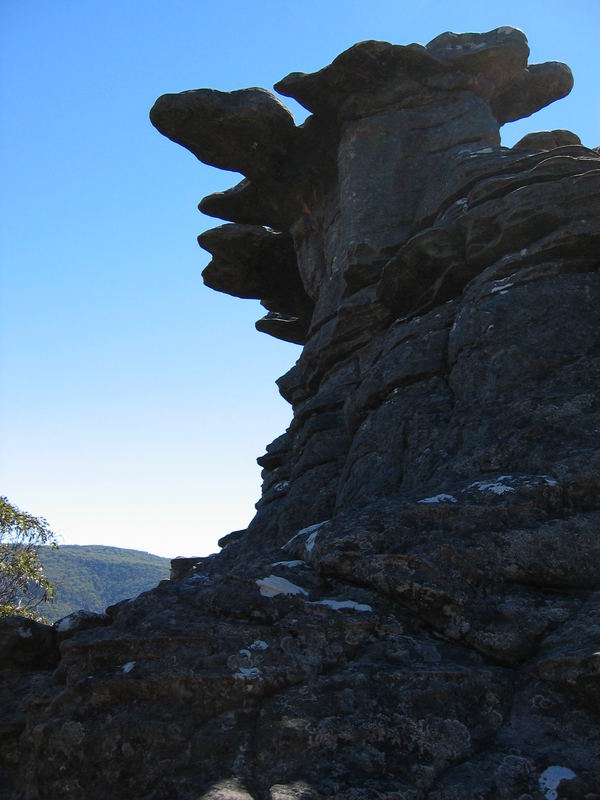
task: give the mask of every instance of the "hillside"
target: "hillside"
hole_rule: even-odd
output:
[[[56,587],[54,603],[44,606],[43,613],[50,623],[80,608],[99,612],[104,611],[107,606],[126,598],[135,597],[142,592],[155,586],[161,580],[169,577],[169,560],[146,552],[98,545],[87,546],[63,545],[57,550],[41,548],[40,558],[49,579]]]

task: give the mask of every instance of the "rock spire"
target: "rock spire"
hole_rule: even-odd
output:
[[[207,163],[245,175],[237,187],[202,199],[199,209],[228,222],[199,237],[213,258],[203,274],[208,286],[240,297],[259,298],[268,312],[256,327],[273,336],[303,344],[302,355],[277,386],[294,410],[291,425],[259,458],[265,482],[249,529],[226,534],[219,555],[174,564],[172,580],[93,619],[80,615],[49,628],[19,621],[3,624],[0,792],[10,800],[71,798],[131,800],[536,800],[600,798],[600,393],[600,155],[567,130],[531,133],[510,149],[500,144],[499,128],[569,93],[573,77],[563,63],[529,65],[525,34],[507,27],[483,34],[444,33],[425,46],[362,41],[315,74],[293,73],[275,85],[279,94],[297,98],[312,114],[298,127],[281,101],[261,88],[226,93],[203,89],[159,97],[150,115],[154,126]]]

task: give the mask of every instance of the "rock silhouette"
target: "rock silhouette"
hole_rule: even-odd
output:
[[[241,297],[259,298],[268,312],[257,329],[304,346],[297,364],[277,382],[293,409],[292,425],[259,458],[265,483],[249,529],[223,536],[219,555],[174,564],[172,580],[93,619],[65,619],[52,630],[4,624],[1,781],[6,798],[143,798],[147,800],[363,800],[532,800],[600,797],[600,400],[600,156],[567,130],[531,133],[510,149],[500,145],[499,127],[568,94],[573,81],[568,67],[558,63],[528,65],[527,39],[507,26],[484,34],[443,34],[425,46],[362,41],[314,74],[292,73],[274,87],[312,112],[301,127],[277,98],[261,88],[227,93],[204,89],[159,97],[150,115],[154,126],[207,163],[246,176],[235,188],[202,199],[199,209],[228,222],[199,236],[213,258],[203,275],[208,286]]]

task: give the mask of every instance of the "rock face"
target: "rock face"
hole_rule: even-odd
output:
[[[201,210],[229,221],[199,238],[214,258],[204,273],[208,286],[239,296],[260,298],[269,313],[256,327],[272,335],[305,344],[298,363],[277,382],[293,409],[293,422],[260,459],[265,484],[250,528],[224,537],[219,555],[189,561],[151,592],[107,610],[107,618],[58,623],[40,658],[12,656],[2,661],[6,690],[0,793],[11,800],[78,798],[174,800],[363,800],[533,800],[600,797],[600,256],[600,156],[567,130],[530,134],[511,149],[500,146],[499,127],[564,96],[573,83],[566,65],[529,65],[526,36],[510,27],[483,34],[443,34],[425,46],[362,42],[313,75],[294,73],[275,86],[313,112],[299,128],[277,98],[258,88],[225,94],[204,89],[159,98],[150,115],[155,127],[208,163],[247,175],[237,187],[202,200]]]

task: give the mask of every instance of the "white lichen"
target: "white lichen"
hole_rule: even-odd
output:
[[[459,154],[465,154],[465,157],[468,158],[478,157],[479,155],[493,153],[493,148],[489,146],[476,150],[472,150],[465,148],[459,151]],[[474,45],[469,48],[471,50],[476,50],[481,48],[481,44],[480,46]]]
[[[250,650],[261,651],[267,650],[270,646],[263,640],[255,640],[250,646]]]
[[[296,539],[306,536],[308,539],[306,544],[307,550],[310,544],[310,551],[314,545],[314,542],[316,538],[316,532],[330,520],[325,520],[304,528],[300,530],[283,545],[281,549],[284,550],[288,548]],[[315,534],[314,539],[313,534]]]
[[[424,498],[418,501],[417,500],[418,504],[427,504],[450,503],[457,503],[456,499],[453,495],[442,493],[439,494],[431,497]]]
[[[316,540],[318,534],[318,530],[316,530],[312,533],[311,533],[306,542],[305,547],[306,550],[309,554],[313,550]]]
[[[65,632],[69,630],[75,626],[80,618],[81,615],[79,611],[76,611],[62,618],[53,625],[55,629],[60,632]]]
[[[286,595],[308,595],[307,591],[282,577],[274,575],[270,575],[262,579],[255,580],[258,585],[262,596],[271,598],[281,594]]]
[[[576,774],[569,768],[557,765],[554,765],[547,768],[539,777],[539,783],[540,789],[547,800],[557,800],[558,796],[557,791],[559,785],[562,780],[566,779],[570,780],[576,777]]]
[[[544,476],[539,476],[544,482],[546,485],[551,486],[556,486],[558,485],[558,481],[550,476],[548,476],[542,475]]]
[[[237,679],[250,680],[259,678],[262,674],[260,670],[256,667],[252,667],[246,668],[242,667],[234,674],[234,678]]]
[[[55,622],[53,627],[59,632],[65,632],[77,627],[81,623],[91,622],[93,624],[94,621],[101,623],[105,615],[99,613],[88,611],[84,609],[79,609],[81,610],[75,611]]]
[[[508,288],[512,287],[515,284],[511,283],[502,283],[504,284],[494,286],[491,290],[491,294],[499,293],[502,294],[507,293]]]
[[[372,607],[367,604],[361,604],[351,600],[346,600],[340,601],[332,599],[323,599],[323,600],[311,602],[310,605],[323,605],[338,611],[347,609],[362,612],[372,612]]]
[[[510,476],[499,476],[498,480],[489,482],[481,481],[477,481],[471,484],[468,488],[471,489],[476,489],[481,492],[491,492],[498,495],[514,492],[514,488],[506,485],[502,482],[510,478]]]
[[[558,481],[551,476],[545,475],[536,475],[520,476],[502,475],[492,481],[477,481],[469,485],[467,489],[476,489],[482,492],[491,492],[498,495],[501,495],[515,491],[514,485],[527,486],[536,486],[541,482],[547,486],[553,487],[558,485]],[[505,484],[510,481],[514,486]]]

